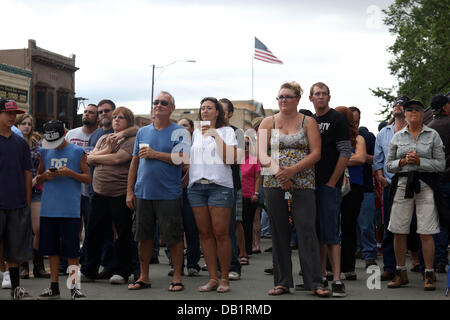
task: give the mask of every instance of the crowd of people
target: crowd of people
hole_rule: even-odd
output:
[[[130,291],[151,288],[150,264],[157,262],[160,242],[164,242],[170,263],[169,274],[172,278],[168,290],[175,293],[184,290],[183,275],[198,276],[201,270],[208,271],[209,279],[198,291],[225,293],[231,291],[230,280],[240,280],[243,266],[250,264],[252,254],[261,253],[260,238],[271,237],[273,265],[264,271],[273,274],[273,288],[267,292],[273,296],[289,293],[291,289],[306,290],[319,297],[346,297],[344,281],[357,280],[356,257],[361,256],[367,268],[377,264],[377,255],[382,254],[384,272],[380,275],[390,289],[408,285],[406,254],[411,251],[412,272],[423,272],[425,290],[436,290],[436,273],[445,273],[448,261],[450,210],[450,94],[433,96],[429,109],[420,101],[401,96],[393,103],[391,123],[381,123],[377,135],[360,126],[361,112],[357,107],[330,107],[330,88],[321,81],[312,85],[308,96],[316,114],[297,108],[304,91],[297,82],[285,82],[277,93],[279,112],[272,116],[255,118],[246,132],[229,124],[235,108],[230,100],[206,97],[201,100],[197,121],[184,118],[177,123],[170,119],[175,109],[175,99],[168,91],[161,91],[153,100],[152,123],[138,129],[131,110],[106,99],[85,108],[81,127],[67,131],[62,121],[53,120],[43,124],[43,135],[34,131],[33,117],[19,109],[14,100],[0,99],[0,248],[2,288],[11,290],[11,299],[33,299],[20,283],[30,275],[29,261],[33,261],[33,277],[50,279],[50,283],[37,298],[43,300],[60,299],[59,275],[70,275],[68,285],[73,300],[87,299],[86,292],[81,291],[80,283],[108,279],[111,284],[125,284]],[[291,254],[294,247],[298,249],[303,284],[294,286]],[[44,257],[48,257],[49,273],[45,268]],[[199,266],[202,254],[206,265]]]

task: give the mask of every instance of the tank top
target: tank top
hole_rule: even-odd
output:
[[[348,166],[349,175],[350,177],[349,178],[350,182],[356,184],[360,185],[364,185],[364,181],[363,172],[364,167],[363,165],[359,165],[357,166]],[[353,149],[352,147],[352,153],[356,152],[355,151],[354,147]]]
[[[272,158],[279,161],[279,165],[285,167],[293,166],[304,158],[309,154],[309,144],[306,133],[304,129],[304,123],[306,116],[304,116],[302,123],[302,127],[299,132],[292,134],[283,134],[279,133],[279,130],[275,130],[275,119],[273,116],[273,128],[271,132],[270,147],[270,151]],[[314,168],[310,168],[302,171],[296,174],[292,177],[295,189],[315,189],[315,175]],[[267,188],[277,188],[281,186],[274,175],[264,175],[263,186]],[[279,141],[279,147],[276,151],[276,145]]]

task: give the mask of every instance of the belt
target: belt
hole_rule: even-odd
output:
[[[203,178],[197,181],[196,182],[196,183],[205,184],[210,184],[214,183],[213,181]]]

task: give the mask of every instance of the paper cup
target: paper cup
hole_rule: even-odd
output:
[[[140,143],[139,145],[139,149],[143,148],[144,147],[149,147],[149,144],[145,143]]]

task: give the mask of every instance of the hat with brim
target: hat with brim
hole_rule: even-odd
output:
[[[424,104],[421,101],[417,100],[410,100],[403,105],[403,106],[405,109],[409,107],[414,105],[417,106],[421,107],[423,109],[425,108]]]
[[[26,112],[24,111],[19,109],[16,102],[13,100],[1,99],[0,102],[0,111],[3,112],[9,112],[13,111],[17,114],[22,114]]]
[[[263,117],[256,117],[258,118],[254,118],[251,123],[253,129],[256,129],[264,119]]]
[[[450,102],[450,97],[442,95],[435,95],[432,99],[430,105],[431,109],[434,111],[440,111],[446,104]]]
[[[57,120],[53,120],[48,122],[43,125],[43,131],[42,148],[47,149],[54,149],[61,145],[65,138],[64,135],[65,131],[63,122]]]

